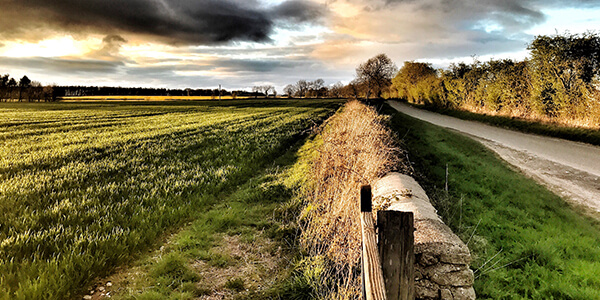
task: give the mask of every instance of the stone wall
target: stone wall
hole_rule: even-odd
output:
[[[373,189],[374,205],[380,209],[403,211],[412,211],[414,215],[415,236],[415,293],[416,299],[476,299],[475,293],[473,288],[474,276],[472,271],[469,267],[471,257],[468,247],[443,222],[430,202],[425,192],[413,178],[399,173],[390,173],[374,184]]]

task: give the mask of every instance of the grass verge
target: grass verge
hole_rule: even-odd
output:
[[[466,137],[404,115],[385,105],[381,111],[391,115],[391,126],[403,140],[417,174],[417,178],[426,190],[445,221],[468,245],[472,252],[474,260],[471,265],[476,275],[475,289],[479,299],[529,298],[534,299],[600,299],[600,225],[598,221],[579,215],[561,199],[529,178],[515,171],[484,146]],[[446,163],[449,168],[449,194],[442,190],[445,180]]]
[[[301,295],[302,291],[310,295],[310,286],[294,284],[290,278],[294,260],[298,254],[294,207],[294,197],[298,183],[290,179],[290,167],[297,159],[298,144],[228,196],[224,195],[203,209],[197,220],[189,223],[180,231],[170,236],[164,246],[149,253],[130,267],[100,281],[98,285],[105,286],[106,282],[111,282],[111,287],[104,289],[104,295],[109,294],[114,299],[195,299],[201,297],[212,299],[280,299],[286,295],[296,298],[310,299]]]
[[[454,110],[422,105],[409,104],[415,107],[447,115],[466,120],[471,120],[480,122],[495,126],[511,129],[527,133],[531,133],[581,142],[587,143],[595,145],[600,145],[600,130],[586,128],[565,126],[557,123],[553,123],[538,121],[528,120],[520,118],[496,115],[492,115],[476,113],[463,110]]]
[[[402,166],[393,135],[386,125],[388,121],[371,108],[357,101],[352,101],[347,103],[339,113],[329,119],[328,124],[317,137],[308,145],[310,150],[304,153],[307,162],[302,194],[304,202],[304,208],[301,215],[302,227],[301,244],[307,255],[298,269],[300,273],[297,278],[306,280],[316,290],[315,299],[355,299],[360,296],[360,255],[361,239],[358,197],[361,185],[370,184],[384,174],[392,170],[396,170]],[[379,207],[379,203],[374,203],[375,210]]]

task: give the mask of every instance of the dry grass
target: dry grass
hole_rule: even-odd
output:
[[[536,112],[531,109],[525,108],[516,108],[508,106],[499,110],[492,109],[486,106],[473,105],[465,103],[459,106],[457,109],[485,115],[518,118],[548,124],[556,124],[562,126],[589,129],[600,129],[600,92],[596,91],[581,99],[581,103],[579,106],[566,109],[557,112],[557,114],[552,116]]]
[[[372,184],[375,180],[391,170],[405,169],[399,158],[400,149],[396,145],[396,140],[393,134],[385,125],[386,118],[377,114],[373,109],[357,101],[351,101],[344,107],[342,112],[333,117],[320,135],[321,139],[318,143],[318,153],[312,163],[312,168],[306,193],[307,203],[302,214],[304,225],[301,241],[312,257],[325,257],[327,262],[321,286],[327,286],[328,290],[320,291],[321,297],[331,299],[353,299],[360,296],[360,274],[359,270],[361,238],[359,212],[359,187],[364,184]]]

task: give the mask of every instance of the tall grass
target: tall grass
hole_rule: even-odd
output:
[[[127,103],[51,104],[8,104],[0,107],[0,270],[0,299],[58,299],[71,297],[95,277],[103,275],[149,246],[166,230],[198,215],[200,209],[220,194],[226,192],[254,175],[259,168],[295,141],[300,133],[326,117],[339,105],[335,102],[257,102],[241,101],[132,104]]]
[[[402,167],[394,136],[386,126],[386,119],[378,114],[375,110],[357,101],[352,101],[347,103],[340,113],[331,118],[319,136],[313,143],[315,149],[309,171],[307,187],[304,193],[306,204],[302,214],[302,219],[304,223],[301,242],[310,255],[307,268],[319,274],[308,274],[315,280],[319,281],[318,295],[322,298],[339,299],[353,299],[359,297],[360,287],[360,274],[359,269],[361,240],[358,197],[361,184],[370,184],[388,171]]]

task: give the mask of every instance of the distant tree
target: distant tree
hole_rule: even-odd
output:
[[[268,99],[269,95],[269,91],[270,92],[275,90],[274,86],[270,85],[263,85],[265,86],[261,86],[261,90],[265,95]]]
[[[338,98],[342,97],[342,91],[344,87],[344,86],[342,82],[337,82],[329,87],[328,92],[328,97],[333,98]]]
[[[324,86],[324,80],[322,79],[316,79],[316,80],[309,82],[308,83],[308,90],[309,88],[308,95],[311,97],[319,97],[320,95],[320,93]]]
[[[252,93],[254,94],[255,98],[255,100],[262,89],[262,87],[260,86],[253,86],[252,89]]]
[[[306,80],[299,80],[296,84],[296,92],[295,96],[298,97],[305,97],[309,91],[310,85]]]
[[[14,89],[17,87],[17,83],[15,79],[14,78],[10,78],[7,84],[7,99],[11,99],[14,97],[13,94]]]
[[[48,102],[55,101],[57,99],[55,91],[54,86],[49,85],[43,87],[43,97],[44,101]]]
[[[294,85],[290,84],[289,84],[285,86],[283,90],[284,94],[285,94],[289,97],[288,98],[294,97],[296,93],[296,87]]]
[[[25,93],[27,101],[31,102],[32,101],[40,101],[43,97],[43,87],[41,83],[37,81],[33,81],[29,84],[31,85],[26,89],[26,93]]]
[[[388,88],[391,85],[392,79],[396,74],[398,70],[396,66],[388,56],[384,54],[380,54],[359,65],[356,69],[356,78],[360,83],[364,83],[366,86],[366,98],[370,97],[371,91],[375,94],[377,98],[380,98],[383,90]]]
[[[0,76],[0,101],[4,101],[5,98],[7,98],[8,90],[8,86],[9,76],[10,75],[6,74],[2,76]]]
[[[342,95],[347,98],[351,98],[358,99],[364,91],[366,85],[356,79],[352,80],[349,84],[345,86],[342,92]]]
[[[19,89],[19,95],[18,100],[19,102],[22,101],[22,95],[23,91],[30,87],[31,83],[31,81],[27,76],[23,76],[19,81],[19,85],[18,83]]]

